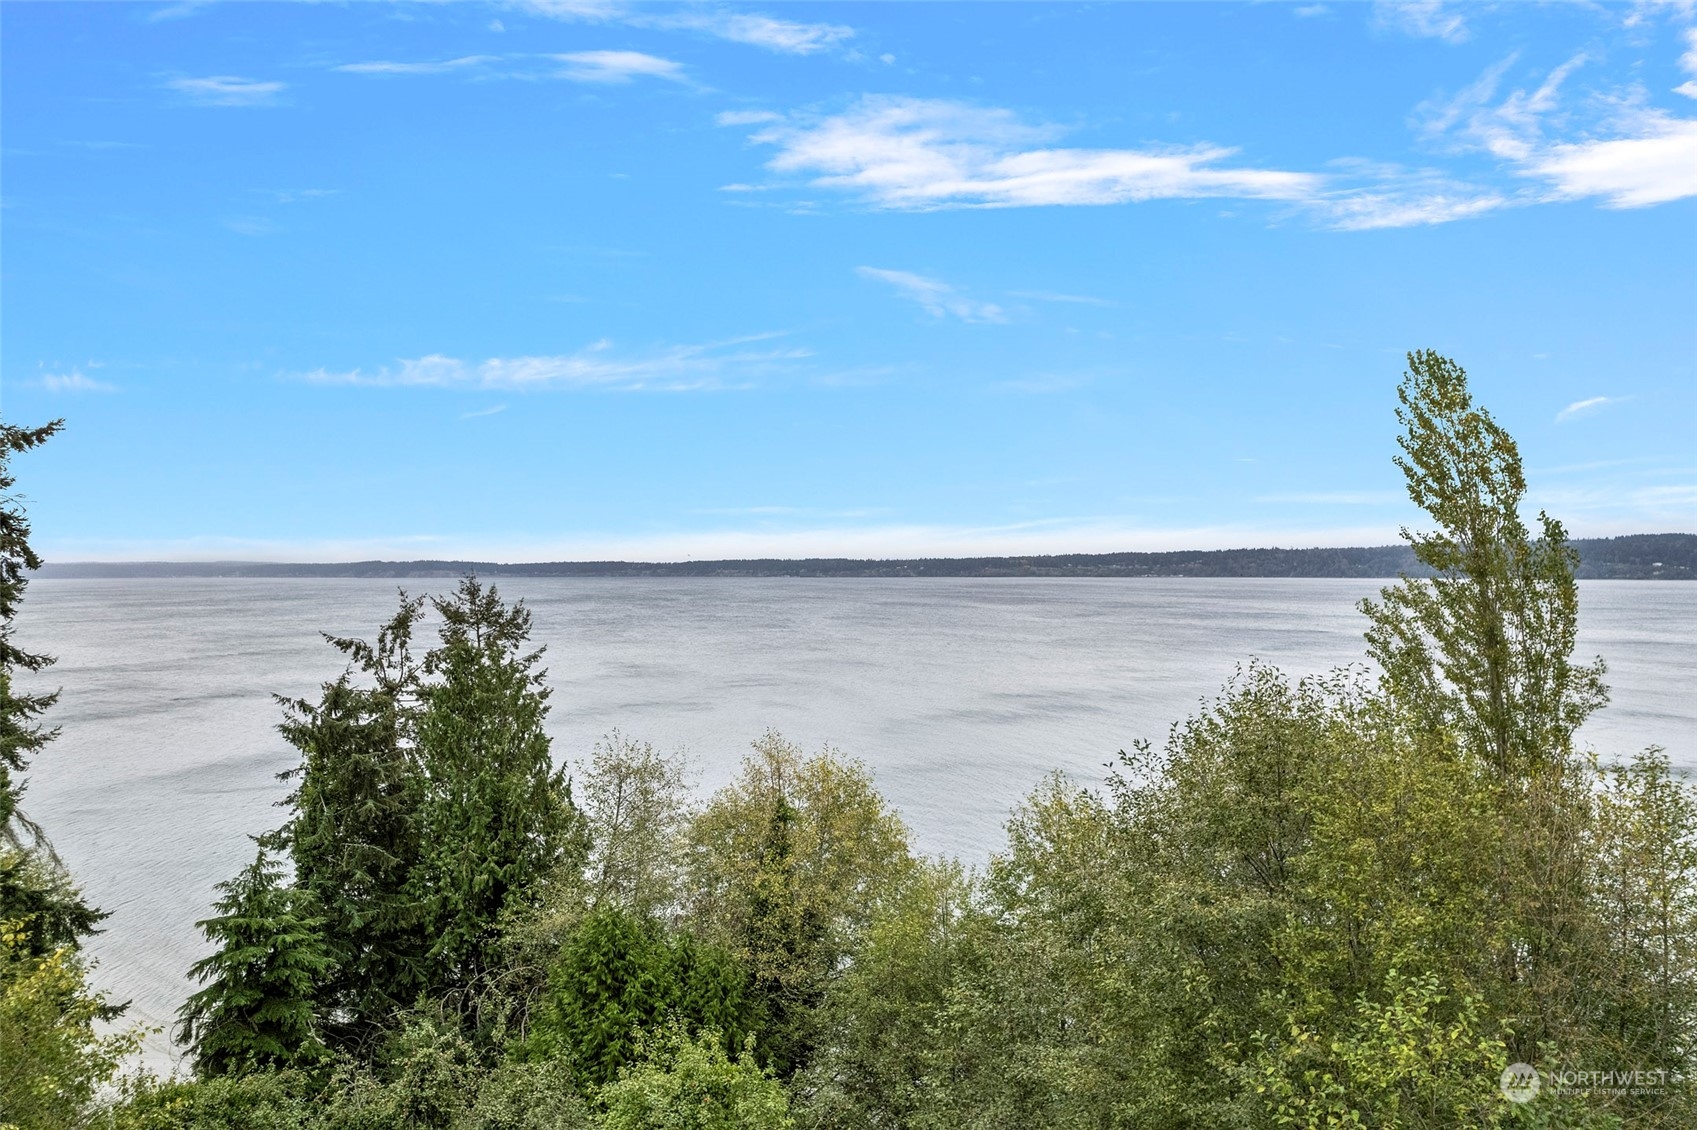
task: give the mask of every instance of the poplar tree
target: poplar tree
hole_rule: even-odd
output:
[[[1574,663],[1578,606],[1574,572],[1579,560],[1561,523],[1540,511],[1538,537],[1532,537],[1520,515],[1526,487],[1518,445],[1487,411],[1473,404],[1464,369],[1431,349],[1408,353],[1408,368],[1398,389],[1397,420],[1404,426],[1395,463],[1403,471],[1410,499],[1430,516],[1438,528],[1424,532],[1401,531],[1419,562],[1434,571],[1432,578],[1407,578],[1383,590],[1381,601],[1363,601],[1370,657],[1380,665],[1390,690],[1435,730],[1448,729],[1500,774],[1523,779],[1570,756],[1574,733],[1589,714],[1606,703],[1602,661]]]

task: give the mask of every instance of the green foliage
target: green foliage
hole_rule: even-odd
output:
[[[717,793],[688,828],[689,919],[703,936],[730,950],[749,971],[766,1019],[761,1051],[784,1078],[811,1055],[813,1016],[831,976],[854,949],[888,891],[896,889],[912,865],[904,826],[878,794],[865,767],[828,749],[811,758],[773,732],[758,740],[738,779]]]
[[[719,1034],[707,1031],[692,1039],[675,1027],[644,1039],[642,1060],[601,1092],[604,1130],[787,1130],[794,1126],[783,1087],[744,1050],[736,1059],[729,1058]]]
[[[1479,1002],[1468,996],[1457,999],[1443,990],[1436,975],[1407,979],[1394,969],[1377,1001],[1362,995],[1344,1032],[1333,1039],[1294,1023],[1280,1039],[1258,1037],[1258,1053],[1241,1074],[1270,1112],[1273,1125],[1315,1130],[1342,1127],[1445,1126],[1488,1128],[1503,1125],[1513,1109],[1496,1093],[1496,1081],[1509,1062],[1505,1043],[1482,1030]]]
[[[102,996],[88,989],[85,969],[73,947],[64,944],[45,954],[34,951],[34,937],[23,921],[0,921],[0,1130],[68,1130],[86,1125],[84,1113],[99,1087],[114,1075],[123,1058],[139,1047],[140,1034],[132,1031],[102,1036],[95,1024],[115,1013]]]
[[[1532,540],[1519,514],[1526,487],[1517,445],[1487,412],[1473,404],[1464,369],[1432,351],[1409,353],[1409,368],[1398,390],[1402,455],[1395,460],[1407,480],[1410,498],[1438,524],[1435,532],[1405,533],[1419,561],[1437,572],[1433,580],[1405,580],[1384,590],[1382,602],[1362,602],[1370,623],[1369,654],[1383,669],[1388,685],[1431,728],[1452,731],[1468,751],[1486,758],[1499,773],[1520,776],[1560,762],[1572,752],[1572,735],[1587,715],[1606,702],[1602,661],[1580,666],[1572,662],[1577,633],[1576,555],[1568,546],[1563,525],[1540,512],[1541,536]]]
[[[122,1079],[117,1100],[106,1112],[108,1120],[97,1124],[112,1130],[318,1130],[322,1106],[314,1102],[315,1092],[310,1075],[295,1071],[263,1072],[199,1080],[176,1078],[162,1079],[143,1072]]]
[[[51,656],[24,651],[13,641],[13,626],[28,579],[25,573],[39,568],[42,562],[29,543],[30,525],[20,497],[13,492],[15,477],[11,468],[11,457],[31,450],[47,441],[64,426],[61,419],[31,430],[0,422],[0,833],[18,845],[21,832],[34,829],[19,826],[18,801],[22,791],[21,778],[29,759],[58,733],[38,721],[57,699],[57,692],[42,694],[20,693],[14,686],[15,671],[39,672],[54,662]]]
[[[266,841],[289,851],[297,884],[323,919],[322,934],[335,966],[319,981],[314,995],[326,1038],[334,1047],[362,1048],[426,987],[428,942],[420,909],[407,884],[421,856],[417,810],[423,788],[412,737],[419,673],[410,651],[411,636],[423,602],[403,595],[395,616],[380,629],[375,646],[353,638],[329,641],[351,658],[353,669],[323,686],[320,701],[281,700],[286,715],[279,732],[303,755],[301,765],[282,776],[297,783],[286,802],[294,817]],[[354,670],[367,677],[369,686],[354,683]]]
[[[574,1067],[585,1088],[607,1084],[635,1057],[643,1032],[670,1021],[691,1032],[709,1029],[722,1033],[734,1046],[752,1035],[758,1019],[746,989],[748,975],[730,954],[685,934],[669,938],[658,924],[614,909],[600,909],[586,917],[551,969],[548,992],[536,1017],[530,1048],[532,1055],[564,1056]]]
[[[641,918],[656,917],[675,909],[681,880],[678,871],[679,845],[688,814],[688,799],[683,754],[661,755],[649,743],[634,741],[615,731],[596,745],[581,788],[591,850],[588,879],[591,904],[621,908]]]
[[[533,901],[542,879],[568,859],[580,865],[585,848],[581,824],[564,770],[555,770],[543,724],[548,694],[538,662],[542,651],[526,651],[531,617],[522,604],[504,606],[496,590],[467,577],[452,598],[432,602],[442,619],[441,646],[425,657],[424,672],[437,678],[421,685],[416,730],[420,772],[426,784],[416,812],[422,853],[408,888],[424,912],[435,995],[468,994],[496,964],[497,923],[512,907]]]
[[[237,1074],[268,1067],[309,1064],[324,1057],[325,1049],[316,1031],[313,1003],[316,982],[331,966],[320,932],[324,921],[305,912],[306,895],[279,883],[279,869],[262,848],[254,862],[234,879],[218,885],[224,896],[215,904],[220,915],[197,923],[219,949],[193,966],[190,974],[207,986],[192,996],[182,1010],[179,1039],[191,1046],[197,1071],[204,1075]]]

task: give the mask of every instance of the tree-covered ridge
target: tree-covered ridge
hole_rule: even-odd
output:
[[[1273,548],[956,558],[873,559],[738,559],[673,562],[564,562],[508,563],[437,560],[325,563],[201,562],[49,563],[42,575],[63,578],[181,577],[306,577],[453,578],[468,574],[484,576],[565,577],[1145,577],[1388,578],[1407,573],[1430,576],[1408,545],[1367,547]],[[1570,544],[1578,553],[1577,579],[1697,579],[1697,533],[1663,533],[1572,540]]]
[[[215,951],[193,969],[200,987],[182,1013],[193,1076],[126,1079],[117,1098],[95,1102],[91,1084],[111,1075],[111,1047],[52,1041],[0,1012],[0,1050],[23,1049],[26,1083],[81,1055],[79,1103],[60,1123],[124,1130],[480,1130],[1100,1128],[1304,1128],[1688,1127],[1697,1121],[1697,796],[1655,747],[1608,765],[1573,744],[1577,726],[1607,700],[1602,661],[1576,656],[1576,554],[1557,520],[1522,521],[1524,475],[1513,439],[1469,394],[1465,372],[1444,356],[1419,352],[1400,385],[1401,469],[1431,525],[1407,537],[1426,574],[1405,576],[1362,605],[1372,666],[1299,681],[1251,664],[1163,743],[1125,750],[1104,789],[1049,778],[1009,818],[1006,846],[979,869],[919,856],[865,767],[831,748],[809,753],[770,732],[754,742],[737,778],[705,799],[691,793],[687,759],[614,733],[568,782],[541,731],[549,695],[525,610],[474,577],[436,601],[405,596],[372,640],[330,639],[345,663],[312,700],[283,701],[282,736],[301,753],[282,820],[202,925]],[[8,990],[30,1018],[55,967],[39,961]],[[65,1015],[86,1016],[90,997],[72,992]]]

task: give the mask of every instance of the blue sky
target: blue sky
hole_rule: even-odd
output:
[[[1468,367],[1477,393],[1522,443],[1533,497],[1581,534],[1697,529],[1697,14],[1691,4],[649,5],[534,1],[506,4],[47,4],[3,5],[2,405],[8,421],[69,420],[66,435],[19,465],[42,549],[54,558],[553,558],[947,554],[1388,542],[1413,514],[1392,463],[1394,389],[1407,349],[1439,348]]]

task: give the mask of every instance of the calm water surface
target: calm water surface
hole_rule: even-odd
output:
[[[687,746],[706,790],[729,779],[750,740],[769,727],[812,749],[826,741],[867,762],[925,850],[981,859],[997,845],[1006,811],[1050,769],[1098,781],[1116,752],[1141,737],[1157,741],[1251,655],[1300,675],[1362,660],[1362,622],[1353,605],[1382,582],[1330,580],[507,579],[499,587],[530,604],[555,693],[550,728],[561,761],[578,761],[612,727],[664,747]],[[394,582],[365,580],[37,580],[28,591],[19,642],[60,657],[49,676],[65,693],[54,715],[64,732],[35,765],[24,807],[44,824],[93,901],[113,915],[95,943],[99,984],[132,1001],[131,1018],[166,1026],[189,990],[184,971],[205,949],[193,923],[207,914],[213,886],[252,858],[250,835],[280,823],[278,773],[296,762],[273,730],[279,716],[271,694],[308,695],[340,670],[339,658],[316,633],[369,635],[395,606]],[[1581,654],[1606,656],[1614,700],[1582,736],[1608,755],[1660,743],[1680,766],[1697,767],[1697,583],[1582,582]],[[410,589],[443,591],[450,581],[410,581]],[[153,1042],[150,1060],[168,1063],[168,1044]]]

